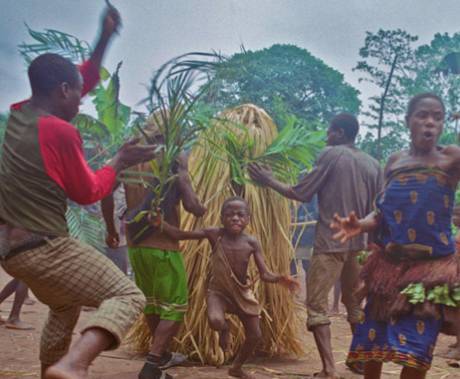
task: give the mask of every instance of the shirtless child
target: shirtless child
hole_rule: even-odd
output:
[[[260,307],[251,288],[247,275],[249,260],[253,256],[262,281],[281,284],[293,291],[300,285],[290,276],[277,275],[269,271],[263,257],[260,244],[256,238],[243,232],[249,223],[250,215],[248,203],[242,197],[231,197],[224,202],[221,211],[222,228],[216,227],[193,231],[182,231],[175,227],[163,222],[163,231],[173,239],[180,240],[208,239],[213,249],[210,266],[210,274],[207,287],[207,313],[210,326],[219,333],[219,344],[225,353],[229,339],[229,327],[225,317],[225,313],[232,313],[239,317],[244,327],[246,338],[229,371],[229,375],[240,378],[251,379],[251,375],[242,370],[242,365],[252,353],[261,337],[260,320]]]

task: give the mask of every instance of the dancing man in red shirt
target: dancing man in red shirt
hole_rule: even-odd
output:
[[[93,172],[84,159],[81,138],[76,128],[69,123],[78,112],[81,97],[90,91],[98,82],[100,65],[109,41],[120,25],[120,18],[117,11],[109,5],[102,22],[102,28],[98,42],[89,60],[78,68],[68,60],[56,54],[42,54],[29,65],[28,72],[32,93],[30,99],[12,106],[6,131],[0,165],[0,218],[3,224],[0,230],[0,257],[2,267],[11,275],[25,282],[40,300],[51,308],[41,337],[40,356],[44,378],[79,379],[87,378],[89,365],[101,351],[117,347],[125,333],[143,309],[145,298],[132,282],[108,259],[93,249],[69,237],[65,217],[68,198],[80,204],[88,204],[98,201],[112,192],[118,173],[125,168],[154,158],[154,146],[138,146],[134,140],[123,145],[107,166]],[[73,329],[78,319],[81,306],[92,306],[98,308],[89,319],[76,343],[69,349]]]

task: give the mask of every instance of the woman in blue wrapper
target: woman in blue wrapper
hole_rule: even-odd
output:
[[[455,252],[455,244],[451,229],[454,195],[460,176],[460,148],[456,146],[440,147],[437,143],[443,129],[445,110],[442,100],[434,94],[426,93],[415,96],[409,103],[406,118],[411,140],[410,149],[392,155],[385,168],[385,190],[376,198],[376,210],[363,219],[359,219],[352,213],[347,217],[336,216],[330,227],[338,230],[334,237],[344,242],[361,233],[375,231],[376,243],[361,273],[362,285],[357,291],[357,296],[368,297],[362,320],[356,327],[347,361],[348,366],[365,363],[365,379],[380,378],[383,362],[391,361],[402,365],[401,378],[425,378],[426,372],[430,368],[437,337],[440,332],[456,335],[456,326],[460,325],[460,261]]]

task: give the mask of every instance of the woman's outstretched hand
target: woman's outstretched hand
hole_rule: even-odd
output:
[[[341,217],[337,214],[335,214],[332,221],[330,225],[331,229],[338,231],[333,235],[333,239],[338,240],[342,243],[344,243],[354,237],[362,233],[362,227],[360,222],[355,213],[351,211],[348,217]]]

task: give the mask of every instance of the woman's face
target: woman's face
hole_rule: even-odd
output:
[[[406,120],[406,122],[410,130],[412,144],[415,149],[422,151],[429,151],[435,147],[443,129],[444,118],[445,116],[442,104],[436,99],[427,97],[418,101],[413,112]]]

